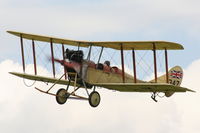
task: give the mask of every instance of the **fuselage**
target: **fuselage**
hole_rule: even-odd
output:
[[[122,74],[122,70],[115,66],[109,66],[106,64],[104,64],[100,63],[96,64],[92,61],[84,60],[81,62],[77,62],[66,60],[55,60],[58,62],[62,64],[68,72],[73,72],[78,74],[78,78],[82,79],[83,80],[87,83],[89,84],[102,83],[134,83],[134,77],[131,75],[127,73],[124,74],[124,77],[125,81],[123,82]],[[74,79],[74,75],[67,75],[72,79]],[[137,79],[137,83],[141,83],[145,81],[142,81]]]
[[[135,83],[134,77],[131,75],[127,73],[124,73],[124,75],[121,69],[120,69],[116,66],[110,66],[110,61],[106,61],[103,63],[95,63],[92,61],[83,59],[84,55],[83,51],[79,50],[76,51],[72,50],[66,49],[65,55],[65,59],[63,60],[54,59],[54,61],[58,62],[66,68],[64,69],[68,72],[68,77],[72,80],[75,80],[75,75],[71,74],[69,74],[69,72],[72,73],[77,73],[78,80],[76,81],[81,84],[82,84],[82,80],[88,84],[103,83]],[[138,83],[142,83],[145,81],[138,80],[137,78],[136,82]]]

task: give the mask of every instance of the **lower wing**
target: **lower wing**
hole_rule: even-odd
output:
[[[187,88],[176,86],[170,84],[162,83],[96,83],[98,84],[93,84],[93,85],[106,88],[108,89],[115,90],[123,92],[170,92],[168,91],[173,92],[187,92],[185,91],[196,92]]]
[[[24,73],[10,72],[10,74],[23,78],[31,80],[40,81],[50,83],[54,83],[64,85],[68,85],[68,84],[72,86],[74,86],[74,82],[70,82],[66,80],[59,79],[47,77],[35,75],[27,74]],[[76,83],[76,86],[80,86],[80,85]]]
[[[187,88],[176,86],[170,84],[162,83],[96,83],[91,85],[107,88],[108,89],[115,90],[123,92],[169,92],[167,91],[174,92],[187,92],[185,91],[196,92]],[[42,76],[27,74],[14,72],[10,72],[10,74],[23,78],[31,80],[42,81],[42,82],[53,83],[65,85],[69,85],[74,86],[74,82],[70,82],[66,80],[59,79],[46,77]],[[76,86],[82,86],[80,85],[76,83]]]

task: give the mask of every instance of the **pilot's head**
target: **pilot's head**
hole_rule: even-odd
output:
[[[105,61],[104,64],[107,64],[105,65],[110,66],[110,61]]]

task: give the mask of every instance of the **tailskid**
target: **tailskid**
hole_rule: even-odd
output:
[[[156,100],[157,93],[155,92],[154,91],[151,97],[155,102],[159,102]]]

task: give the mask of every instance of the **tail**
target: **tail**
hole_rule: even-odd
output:
[[[172,68],[168,71],[168,83],[173,85],[176,86],[180,86],[182,82],[183,75],[183,71],[181,67],[180,66],[176,66]],[[163,75],[157,78],[157,83],[165,83],[167,82],[167,78],[166,74]],[[173,92],[165,92],[165,96],[168,97],[169,97],[175,93]],[[156,80],[154,79],[149,82],[153,82]]]
[[[169,83],[176,86],[180,86],[182,82],[183,75],[183,71],[181,67],[180,66],[176,66],[172,68],[169,70]]]
[[[169,84],[175,85],[176,86],[180,86],[182,81],[183,75],[183,71],[181,67],[180,66],[176,66],[172,68],[168,71],[168,80]],[[167,78],[166,74],[163,75],[157,78],[157,83],[165,83],[167,82],[166,78]],[[156,80],[154,79],[152,80],[148,82],[153,82]]]

